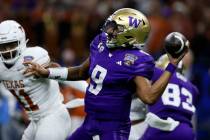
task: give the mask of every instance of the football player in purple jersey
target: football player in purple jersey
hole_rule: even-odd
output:
[[[141,139],[142,140],[195,140],[195,136],[192,125],[191,121],[192,117],[195,112],[195,103],[198,96],[198,91],[196,87],[183,76],[181,72],[183,72],[185,65],[183,65],[181,60],[178,68],[179,72],[174,73],[171,78],[163,94],[159,100],[155,104],[148,106],[149,112],[145,121],[147,122],[149,126]],[[163,72],[163,70],[169,62],[167,55],[162,55],[159,59],[156,64],[158,64],[154,71],[154,74],[152,80],[154,82],[160,77]]]
[[[178,64],[185,54],[185,51],[177,58],[173,58],[169,55],[170,62],[166,69],[158,80],[152,84],[150,82],[154,69],[154,61],[152,57],[139,49],[144,45],[150,30],[150,26],[146,17],[140,12],[136,10],[128,8],[122,8],[113,13],[106,22],[100,34],[95,37],[90,45],[90,56],[84,63],[79,66],[75,67],[52,68],[46,69],[35,63],[31,62],[26,62],[29,66],[25,74],[28,75],[35,75],[38,77],[62,80],[85,80],[90,77],[90,83],[86,91],[85,102],[85,110],[87,114],[83,124],[73,133],[69,140],[92,140],[92,136],[99,135],[101,140],[127,140],[129,135],[131,125],[129,117],[132,93],[136,92],[139,98],[146,104],[154,104],[156,100],[160,97],[165,89],[170,78],[175,71]]]

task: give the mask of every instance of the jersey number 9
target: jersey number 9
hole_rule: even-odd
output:
[[[90,85],[88,91],[94,94],[95,95],[100,94],[98,93],[102,90],[103,82],[106,76],[107,72],[108,71],[104,68],[98,65],[96,65],[93,70],[91,76],[91,81],[92,79],[94,83],[90,83]]]

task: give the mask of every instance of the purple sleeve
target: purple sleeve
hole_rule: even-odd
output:
[[[137,76],[141,76],[146,78],[150,80],[151,80],[153,75],[154,69],[154,65],[155,67],[154,61],[152,57],[148,55],[145,55],[145,56],[138,58],[132,68],[133,77]]]
[[[152,82],[153,83],[158,80],[164,71],[162,69],[155,67],[154,70],[154,72],[151,80]]]
[[[102,34],[99,34],[96,36],[95,37],[90,44],[90,49],[89,47],[90,51],[90,60],[89,58],[90,62],[94,60],[96,58],[94,56],[97,52],[98,54],[98,46],[100,42],[105,43],[106,41],[106,35],[104,33],[100,33]]]
[[[106,43],[107,38],[105,33],[103,32],[101,33],[96,36],[95,37],[90,44],[90,50],[93,46],[94,48],[97,47],[100,42],[105,43]]]

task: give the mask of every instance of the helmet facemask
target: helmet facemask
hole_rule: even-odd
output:
[[[20,55],[26,47],[27,40],[26,40],[25,36],[25,32],[21,25],[16,22],[16,21],[11,20],[7,20],[0,23],[0,57],[2,62],[8,65],[14,65],[15,63],[18,59]]]
[[[7,64],[13,64],[18,58],[20,54],[20,42],[18,41],[13,41],[15,42],[3,43],[5,44],[0,44],[0,56],[2,60],[2,62],[6,63]]]
[[[111,20],[107,20],[102,29],[102,31],[106,33],[107,35],[107,45],[110,49],[111,48],[115,47],[117,42],[115,41],[117,36],[119,33],[124,31],[124,28],[120,25],[118,25],[115,21]]]

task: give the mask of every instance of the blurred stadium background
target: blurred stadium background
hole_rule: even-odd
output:
[[[198,140],[210,140],[210,52],[210,0],[0,0],[0,21],[8,19],[13,19],[18,21],[25,28],[27,36],[29,39],[28,46],[33,46],[38,45],[43,47],[48,50],[52,60],[58,62],[62,65],[70,66],[79,64],[88,56],[89,50],[89,44],[91,40],[97,34],[108,16],[115,10],[119,8],[126,7],[134,8],[140,10],[148,16],[151,24],[151,32],[146,49],[151,54],[156,58],[160,56],[164,52],[163,47],[163,41],[165,37],[169,32],[176,31],[183,33],[190,41],[193,54],[193,59],[189,60],[189,63],[193,61],[188,77],[196,84],[200,91],[200,96],[197,105],[197,110],[195,120],[197,136]],[[0,94],[0,140],[19,140],[22,133],[28,122],[27,117],[13,98],[9,95]],[[61,90],[65,96],[65,101],[78,97],[83,98],[83,93],[61,84]],[[74,126],[79,126],[84,115],[83,108],[79,108],[71,111],[74,119]]]

